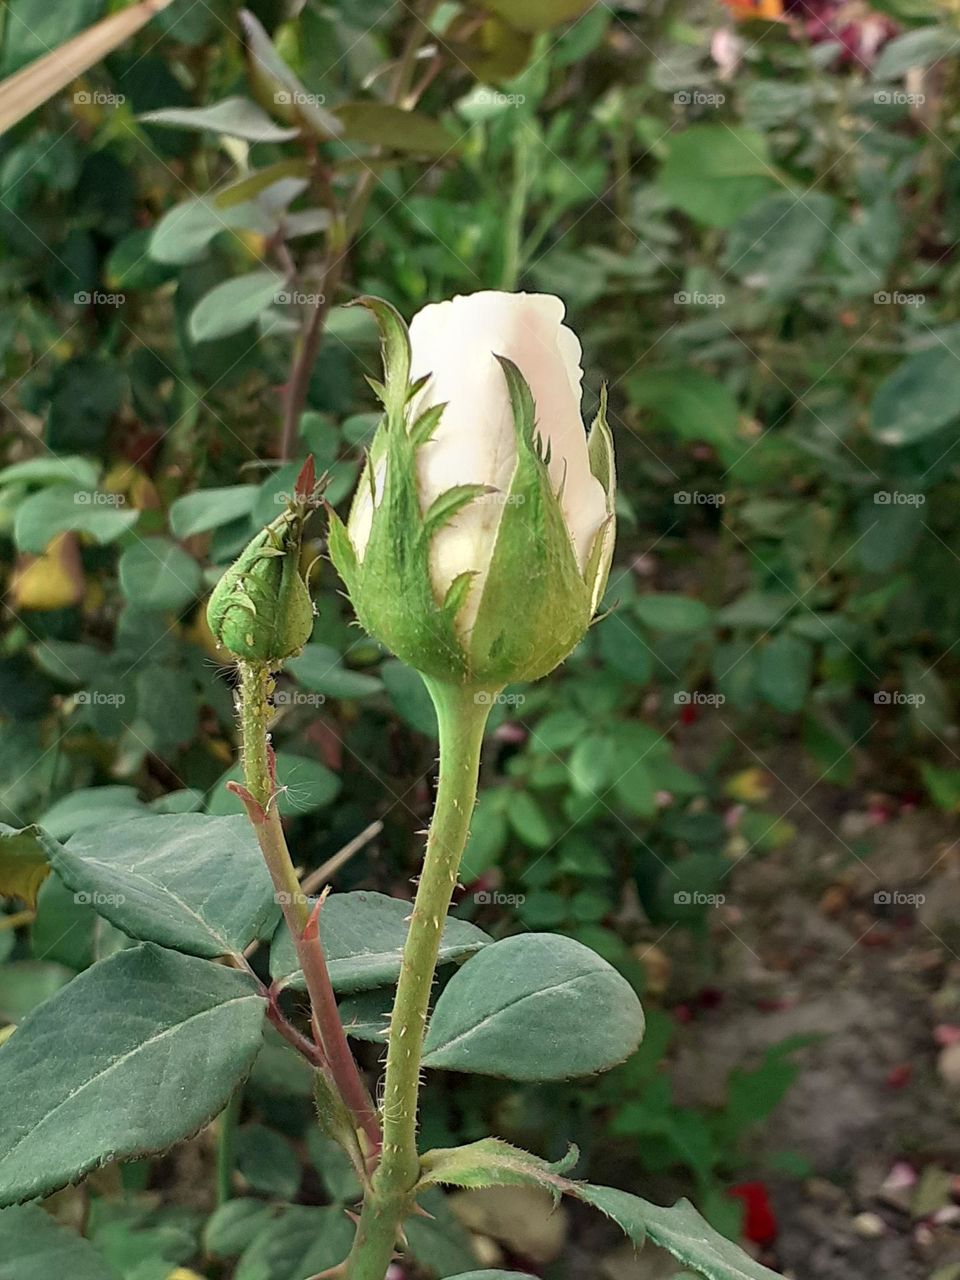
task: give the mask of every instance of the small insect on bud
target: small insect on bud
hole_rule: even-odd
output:
[[[300,651],[311,635],[314,619],[313,605],[300,566],[303,524],[315,498],[316,486],[313,459],[309,457],[299,476],[293,494],[282,514],[256,535],[214,588],[207,609],[208,624],[220,644],[238,659],[274,666]]]

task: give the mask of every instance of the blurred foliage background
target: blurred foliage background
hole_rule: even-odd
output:
[[[131,40],[0,139],[1,548],[5,596],[0,658],[0,819],[17,827],[37,820],[58,838],[114,818],[159,811],[235,811],[222,781],[236,775],[233,689],[202,616],[210,586],[255,530],[276,515],[307,452],[330,477],[326,499],[343,511],[375,424],[376,333],[366,313],[342,305],[361,292],[385,296],[408,317],[426,302],[487,287],[557,292],[584,347],[587,416],[607,382],[620,471],[620,538],[603,617],[566,667],[542,684],[508,690],[497,709],[457,912],[495,933],[547,928],[579,937],[614,962],[644,995],[651,1024],[641,1055],[606,1079],[535,1091],[476,1080],[436,1089],[424,1121],[433,1145],[499,1132],[555,1157],[572,1141],[626,1186],[686,1188],[722,1230],[743,1231],[744,1176],[764,1177],[744,1145],[792,1085],[796,1042],[737,1067],[717,1108],[678,1105],[664,1066],[695,992],[711,991],[717,913],[744,866],[790,847],[805,794],[818,783],[953,815],[960,801],[953,704],[960,667],[957,578],[960,316],[956,313],[960,167],[956,149],[960,8],[931,0],[629,3],[294,0],[177,0]],[[274,734],[292,846],[307,874],[366,830],[334,884],[406,893],[430,809],[436,726],[420,679],[356,630],[324,552],[321,513],[310,528],[318,616],[312,641],[280,680]],[[226,1277],[238,1240],[200,1226],[216,1176],[155,1161],[93,1191],[90,1226],[128,1280],[165,1276],[179,1263]],[[10,897],[0,933],[0,1015],[10,1023],[121,939],[39,868],[31,884],[2,882]],[[307,1205],[344,1199],[343,1172],[312,1137],[302,1079],[279,1071],[248,1086],[234,1159],[245,1191]],[[7,76],[120,5],[101,0],[9,0],[0,15],[0,75]],[[425,1274],[464,1270],[462,1230],[452,1222],[418,1247]],[[797,812],[771,805],[763,760],[786,749]],[[667,933],[691,962],[680,986],[664,975]],[[237,1279],[298,1280],[298,1274],[261,1259]],[[782,1152],[780,1172],[803,1177],[803,1161]],[[576,1274],[562,1257],[548,1275]]]

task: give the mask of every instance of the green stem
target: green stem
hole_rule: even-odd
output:
[[[383,1105],[383,1150],[381,1162],[365,1199],[357,1234],[346,1267],[347,1280],[383,1280],[395,1247],[398,1229],[412,1208],[419,1171],[416,1132],[422,1050],[430,998],[447,911],[457,879],[476,798],[482,740],[493,697],[490,693],[426,680],[437,711],[440,742],[440,770],[436,804],[428,838],[424,862],[403,953],[402,966],[391,1020]]]
[[[237,1126],[242,1100],[242,1088],[238,1087],[222,1112],[219,1120],[217,1146],[217,1204],[222,1205],[232,1198],[232,1175],[235,1151]]]
[[[294,944],[309,996],[314,1026],[330,1078],[352,1117],[357,1130],[363,1133],[368,1154],[376,1154],[380,1147],[380,1127],[375,1108],[352,1055],[336,1002],[315,920],[311,923],[309,900],[302,890],[287,844],[278,811],[267,729],[270,714],[269,697],[273,677],[266,666],[241,661],[241,717],[244,773],[249,799],[245,804]]]

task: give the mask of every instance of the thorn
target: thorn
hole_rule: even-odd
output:
[[[319,937],[319,918],[321,910],[331,890],[331,886],[327,885],[322,891],[312,909],[310,915],[302,933],[302,939],[306,941],[316,941]]]
[[[231,780],[226,783],[226,789],[240,799],[246,810],[249,820],[255,825],[261,825],[266,822],[266,813],[263,807],[243,784]]]

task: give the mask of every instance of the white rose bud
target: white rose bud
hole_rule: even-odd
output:
[[[413,666],[434,677],[485,687],[540,677],[562,661],[581,638],[597,606],[608,574],[614,534],[612,444],[602,408],[588,438],[581,417],[581,346],[573,332],[562,324],[565,307],[556,296],[485,291],[425,307],[413,318],[408,337],[399,316],[385,303],[369,300],[383,331],[387,383],[377,388],[388,412],[379,430],[346,529],[332,516],[331,549],[364,626]]]

